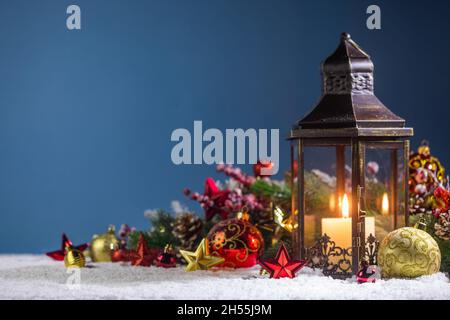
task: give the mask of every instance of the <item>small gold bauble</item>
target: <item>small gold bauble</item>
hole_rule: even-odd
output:
[[[69,247],[66,254],[64,258],[64,263],[66,268],[71,268],[75,267],[76,268],[80,268],[85,267],[86,261],[86,260],[82,252],[77,249],[70,247]]]
[[[378,251],[378,264],[381,269],[381,276],[385,278],[413,278],[425,275],[429,275],[438,272],[440,268],[441,258],[440,250],[435,240],[426,232],[416,228],[408,227],[404,227],[393,231],[386,236],[380,244]]]
[[[115,234],[115,230],[114,226],[110,226],[107,233],[100,235],[94,235],[90,245],[90,256],[93,262],[111,262],[111,252],[119,247],[119,241]]]

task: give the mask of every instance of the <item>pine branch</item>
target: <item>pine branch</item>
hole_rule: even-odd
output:
[[[143,234],[148,246],[151,248],[163,248],[167,244],[171,244],[175,246],[179,245],[179,241],[172,233],[172,225],[174,218],[171,214],[161,209],[156,211],[152,211],[146,214],[150,221],[151,227],[149,231],[144,231]],[[129,234],[128,248],[132,249],[136,248],[138,242],[140,231],[136,231]]]
[[[278,184],[273,182],[262,179],[257,179],[250,187],[250,191],[256,194],[256,195],[280,201],[289,201],[291,196],[291,190],[287,186]]]

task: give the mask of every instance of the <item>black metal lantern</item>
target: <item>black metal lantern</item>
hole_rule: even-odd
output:
[[[405,127],[405,120],[394,114],[374,95],[373,64],[369,56],[351,39],[349,34],[343,32],[337,50],[322,63],[323,95],[313,110],[295,124],[290,133],[292,166],[293,170],[297,167],[297,183],[293,185],[292,210],[299,228],[293,232],[294,256],[308,260],[311,266],[322,268],[327,275],[344,278],[356,273],[362,260],[369,259],[371,264],[376,264],[376,244],[389,232],[408,223],[407,161],[409,153],[409,139],[413,134],[413,129]]]

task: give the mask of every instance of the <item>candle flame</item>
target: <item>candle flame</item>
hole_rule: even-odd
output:
[[[343,195],[342,204],[342,215],[344,218],[348,218],[349,216],[349,203],[348,198],[346,194]]]
[[[388,215],[389,211],[389,201],[387,193],[384,193],[382,199],[382,214],[384,215]]]

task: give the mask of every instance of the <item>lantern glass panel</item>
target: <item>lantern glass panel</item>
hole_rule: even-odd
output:
[[[349,248],[352,244],[351,194],[351,180],[352,176],[351,169],[351,147],[342,145],[338,146],[333,145],[331,146],[304,146],[304,193],[305,204],[304,221],[304,246],[307,248],[314,246],[317,240],[325,234],[331,238],[330,240],[335,242],[336,246],[343,248]]]
[[[405,207],[405,182],[404,159],[404,153],[402,148],[396,148],[394,144],[387,148],[369,144],[366,146],[365,159],[365,208],[366,212],[365,233],[365,238],[367,238],[371,232],[380,242],[390,231],[405,225],[404,209]]]

